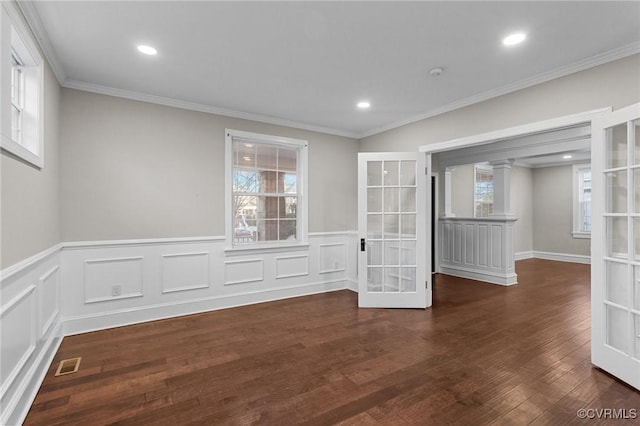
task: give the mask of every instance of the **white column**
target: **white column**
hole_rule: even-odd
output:
[[[493,166],[493,178],[494,192],[493,213],[489,216],[499,218],[511,218],[515,215],[511,212],[510,197],[511,167],[513,160],[501,160],[489,163]]]
[[[453,168],[446,168],[444,174],[444,217],[448,218],[456,216],[452,211],[452,176]]]

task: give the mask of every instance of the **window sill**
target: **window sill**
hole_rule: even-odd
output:
[[[43,161],[42,156],[37,155],[34,153],[5,135],[2,135],[0,142],[0,146],[3,150],[24,161],[34,166],[39,169],[43,169]]]
[[[573,238],[578,239],[591,239],[591,233],[589,232],[573,231],[572,234]]]
[[[255,253],[263,253],[267,252],[271,253],[284,252],[301,251],[309,249],[309,243],[303,243],[280,245],[267,244],[263,245],[254,245],[243,247],[232,247],[224,249],[225,255],[231,256]]]

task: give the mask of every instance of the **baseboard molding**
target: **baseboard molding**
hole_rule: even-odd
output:
[[[63,325],[58,321],[50,337],[37,356],[36,360],[27,373],[23,375],[22,380],[14,397],[10,400],[6,406],[2,407],[2,414],[0,418],[0,424],[5,425],[19,425],[24,422],[38,391],[62,341],[60,334]]]
[[[508,286],[517,284],[517,274],[505,274],[507,275],[488,273],[490,272],[485,273],[457,268],[450,268],[445,266],[441,266],[441,273],[447,275],[470,279],[504,286]]]
[[[524,252],[519,252],[515,253],[514,257],[515,261],[529,259],[534,258],[534,252],[532,251],[522,251]]]
[[[515,261],[524,260],[533,258],[547,260],[559,261],[564,262],[586,264],[590,264],[591,260],[590,256],[561,253],[548,252],[540,251],[533,251],[527,251],[515,253]]]
[[[73,317],[62,318],[63,328],[63,334],[66,336],[159,320],[254,304],[347,289],[347,280],[341,279],[339,280],[327,281],[280,288],[272,288],[262,291],[241,293],[175,302],[134,308]]]
[[[74,242],[60,243],[0,271],[0,283],[4,304],[0,306],[4,326],[12,324],[16,342],[6,345],[3,333],[2,356],[11,360],[12,378],[0,394],[0,425],[19,425],[24,421],[62,341],[64,336],[180,316],[340,290],[358,288],[351,277],[357,263],[355,247],[357,235],[355,231],[340,232],[314,233],[310,235],[310,246],[304,255],[284,256],[280,253],[251,253],[251,259],[258,258],[266,265],[261,274],[261,282],[248,281],[243,269],[225,270],[224,238],[219,236]],[[103,285],[101,267],[106,265],[120,277],[136,279],[135,283],[144,286],[146,298],[113,297],[97,304],[88,303],[84,294],[87,264],[93,274],[94,283]],[[234,294],[228,294],[223,285],[228,273],[240,274],[242,279]],[[32,328],[32,342],[21,339],[19,323]],[[176,291],[168,292],[162,291],[165,285]],[[175,288],[176,276],[184,277]],[[134,294],[127,287],[125,295]]]
[[[358,281],[353,279],[348,279],[346,282],[347,286],[346,288],[356,293],[358,293],[358,289],[359,285]]]
[[[533,251],[533,257],[538,259],[549,260],[564,262],[586,264],[591,264],[591,256],[570,254],[538,251]]]

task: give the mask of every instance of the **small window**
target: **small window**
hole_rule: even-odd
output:
[[[494,193],[493,170],[491,166],[487,165],[475,165],[474,194],[474,217],[479,218],[489,217],[493,212]]]
[[[590,238],[592,215],[592,201],[591,203],[592,177],[591,170],[589,164],[573,165],[573,209],[574,215],[573,234],[574,238]]]
[[[228,240],[234,248],[261,245],[299,244],[306,241],[306,196],[304,188],[306,167],[307,143],[303,141],[231,130],[227,130],[227,151],[231,158],[227,162],[230,173],[230,184],[227,190],[230,195],[230,220],[227,224]]]
[[[22,127],[24,111],[24,86],[23,69],[24,65],[18,54],[12,50],[11,55],[11,136],[12,140],[20,144],[22,139]]]
[[[39,168],[43,167],[43,133],[42,129],[43,109],[43,60],[30,32],[23,22],[18,11],[13,6],[3,3],[2,13],[8,15],[11,30],[9,43],[2,44],[2,56],[10,59],[2,65],[2,74],[10,77],[10,90],[2,94],[0,112],[3,117],[10,117],[11,121],[4,126],[0,146],[6,151]]]

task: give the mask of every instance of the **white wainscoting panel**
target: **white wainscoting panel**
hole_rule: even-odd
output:
[[[516,219],[472,218],[459,218],[443,218],[439,219],[440,239],[439,245],[440,255],[440,269],[442,273],[457,276],[504,285],[517,284],[517,276],[515,272],[515,262],[513,250],[513,226]]]
[[[208,251],[203,252],[170,254],[162,255],[162,293],[166,293],[184,291],[208,288],[211,280],[210,275],[210,255]]]
[[[353,287],[357,275],[357,233],[353,232],[311,233],[307,245],[271,248],[252,248],[248,250],[229,250],[223,237],[201,237],[193,238],[65,243],[62,253],[63,306],[61,310],[64,330],[67,335],[182,315]],[[122,283],[122,297],[134,294],[139,296],[126,298],[110,296],[114,283]],[[88,293],[91,298],[85,297],[85,291],[92,285],[101,290]],[[352,256],[347,260],[347,247],[353,250]]]
[[[247,259],[226,261],[224,262],[225,272],[225,277],[224,286],[249,283],[264,280],[264,261],[261,257],[256,259]]]
[[[39,313],[39,326],[40,332],[39,337],[45,336],[54,324],[55,320],[59,315],[59,265],[56,265],[39,278],[39,295],[38,299]]]
[[[56,245],[0,272],[0,288],[2,305],[0,307],[0,424],[5,425],[21,424],[26,416],[28,411],[61,341],[60,332],[59,300],[60,276],[60,246]]]
[[[327,243],[319,245],[319,273],[322,274],[345,271],[346,267],[346,252],[345,243],[341,242],[342,243]]]
[[[2,333],[0,375],[0,424],[14,425],[22,423],[61,342],[61,336],[249,304],[357,287],[357,232],[310,233],[308,245],[275,250],[263,249],[227,253],[224,237],[205,237],[63,243],[4,270],[0,276],[2,296],[0,310]],[[120,296],[113,296],[113,285],[119,286]]]
[[[307,276],[309,275],[309,255],[307,254],[300,255],[280,256],[275,258],[276,266],[276,271],[275,278],[277,279]]]
[[[117,299],[123,299],[135,297],[141,297],[143,294],[143,256],[137,256],[135,257],[129,257],[85,260],[85,274],[84,285],[85,303],[91,303],[102,302]],[[113,294],[113,290],[115,286],[119,286],[118,294]]]
[[[34,294],[35,285],[30,285],[20,294],[1,307],[0,318],[2,331],[1,340],[3,350],[0,362],[0,381],[2,385],[0,389],[0,394],[4,395],[21,371],[35,350],[36,344],[35,328],[37,319]]]

